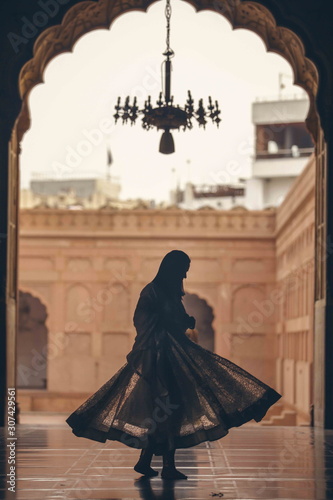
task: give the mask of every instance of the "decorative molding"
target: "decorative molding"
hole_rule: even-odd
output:
[[[27,103],[29,95],[34,86],[43,82],[44,71],[48,63],[56,56],[66,52],[72,52],[74,45],[84,34],[97,29],[109,29],[112,22],[122,14],[130,12],[134,10],[146,12],[148,8],[156,0],[99,0],[98,2],[84,1],[75,5],[68,10],[61,24],[46,29],[37,39],[34,46],[34,57],[22,67],[19,79],[19,90],[23,102],[21,112],[16,122],[17,132],[20,141],[30,125],[30,117],[29,108]],[[277,26],[275,19],[269,10],[259,3],[251,1],[231,0],[187,0],[197,11],[210,10],[222,15],[229,21],[233,29],[245,29],[255,32],[263,41],[268,51],[277,53],[286,59],[292,67],[294,74],[294,83],[303,88],[308,93],[310,100],[310,107],[306,122],[313,139],[317,142],[320,124],[315,101],[318,89],[318,73],[313,62],[306,57],[303,44],[298,36],[293,32],[285,27]]]
[[[21,255],[20,260],[20,264],[26,269],[32,270],[33,272],[36,268],[40,271],[47,271],[54,270],[55,268],[55,262],[54,258],[51,258],[43,257],[40,255],[33,256],[29,255]]]
[[[212,211],[207,212],[168,210],[150,210],[108,211],[86,210],[79,211],[44,209],[22,209],[20,215],[21,237],[55,237],[59,238],[88,237],[96,236],[100,237],[145,238],[157,237],[164,238],[176,237],[181,238],[200,238],[207,237],[215,239],[219,239],[230,236],[244,238],[274,238],[276,211],[250,211],[238,213],[234,211]]]
[[[244,283],[242,284],[238,284],[233,287],[231,291],[232,295],[232,297],[236,296],[237,293],[241,290],[246,288],[250,288],[258,290],[262,293],[264,294],[265,292],[265,286],[261,283]]]

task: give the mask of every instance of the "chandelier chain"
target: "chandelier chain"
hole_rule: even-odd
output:
[[[167,33],[166,38],[166,53],[170,52],[169,53],[173,54],[173,52],[171,48],[170,47],[170,22],[172,10],[171,7],[170,0],[166,0],[165,15],[167,21],[166,30]]]

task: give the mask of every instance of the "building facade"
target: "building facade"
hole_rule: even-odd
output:
[[[296,178],[303,170],[307,163],[309,156],[314,152],[314,146],[310,134],[306,127],[305,121],[309,107],[309,99],[301,95],[297,98],[261,101],[254,102],[252,106],[252,119],[255,129],[255,152],[252,167],[252,177],[246,180],[246,189],[245,206],[250,209],[262,209],[267,207],[280,205]]]

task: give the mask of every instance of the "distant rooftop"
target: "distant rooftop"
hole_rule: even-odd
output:
[[[35,172],[37,171],[31,173],[31,180],[48,181],[66,181],[89,180],[106,180],[106,175],[101,172],[94,173],[90,172],[81,172],[76,176],[71,175],[67,172]],[[111,180],[116,180],[120,179],[117,176],[111,175]]]
[[[33,193],[37,195],[56,196],[61,193],[75,192],[76,196],[80,198],[89,198],[95,193],[103,193],[117,199],[120,191],[120,183],[113,177],[108,179],[97,177],[94,178],[90,177],[88,178],[66,178],[62,179],[36,178],[30,181],[30,188]]]
[[[307,94],[305,91],[301,93],[289,94],[285,94],[281,93],[280,95],[278,94],[273,95],[275,96],[257,96],[254,101],[255,102],[275,102],[282,101],[307,100],[309,99]]]

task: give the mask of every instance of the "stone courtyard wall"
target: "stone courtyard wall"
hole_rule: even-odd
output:
[[[313,281],[314,165],[312,159],[278,210],[248,211],[240,208],[228,211],[209,210],[185,211],[174,208],[159,210],[76,210],[26,209],[20,211],[20,247],[19,274],[20,290],[37,298],[46,306],[48,315],[46,322],[48,336],[43,352],[36,353],[33,370],[47,362],[47,389],[36,391],[23,388],[18,392],[21,409],[69,411],[108,380],[123,364],[136,335],[132,319],[140,291],[155,275],[163,255],[173,249],[180,249],[188,253],[192,260],[184,290],[205,300],[214,312],[213,328],[215,352],[231,360],[283,393],[285,401],[308,417],[311,400],[311,379],[313,331]],[[308,269],[298,280],[299,287],[288,287],[295,269]]]
[[[276,277],[277,289],[281,291],[282,298],[277,307],[276,329],[278,348],[276,385],[279,391],[283,394],[285,402],[292,408],[297,408],[300,417],[299,422],[309,423],[309,408],[313,402],[312,396],[314,327],[314,290],[315,246],[314,242],[315,230],[315,161],[312,157],[301,176],[297,178],[281,207],[277,212],[276,223],[276,262],[277,272]]]

